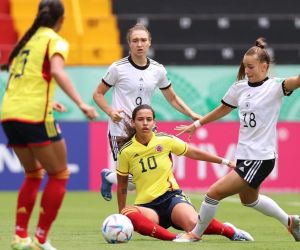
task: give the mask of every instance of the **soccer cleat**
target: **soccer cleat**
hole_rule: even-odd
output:
[[[193,233],[192,232],[188,232],[186,233],[182,233],[177,235],[176,238],[172,241],[182,243],[189,242],[193,242],[200,241],[201,239],[201,238],[197,236]]]
[[[44,243],[43,244],[39,243],[39,241],[35,238],[33,242],[31,243],[30,248],[27,249],[32,250],[58,250],[52,246],[49,241],[47,241]]]
[[[11,246],[12,250],[28,250],[32,242],[31,238],[30,237],[22,238],[17,235],[14,235],[13,239],[11,243]]]
[[[228,222],[225,222],[224,225],[231,227],[234,231],[235,232],[232,238],[230,239],[233,241],[254,241],[253,237],[247,232],[243,230],[239,229],[232,224]]]
[[[101,178],[102,182],[101,185],[101,189],[100,189],[102,197],[107,201],[110,201],[112,198],[112,183],[109,182],[106,178],[106,176],[110,174],[111,172],[110,170],[106,168],[101,171]]]
[[[300,241],[300,216],[298,215],[292,215],[290,216],[289,217],[289,224],[288,229],[289,231],[293,236],[295,240],[296,241]]]

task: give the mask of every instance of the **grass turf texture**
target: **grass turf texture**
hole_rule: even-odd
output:
[[[53,245],[60,250],[88,250],[122,249],[139,250],[166,249],[179,250],[183,249],[188,250],[193,249],[210,250],[214,249],[219,250],[251,249],[272,250],[285,250],[300,249],[300,242],[295,242],[293,238],[281,224],[273,219],[262,215],[256,211],[242,206],[236,196],[224,200],[219,207],[216,217],[223,222],[228,221],[241,228],[250,232],[255,239],[255,242],[233,242],[221,236],[205,236],[203,242],[189,243],[178,243],[161,241],[134,233],[132,240],[126,244],[110,244],[106,243],[101,234],[101,228],[103,220],[109,215],[117,212],[116,196],[114,194],[112,202],[105,201],[98,193],[82,192],[68,192],[66,196],[58,217],[53,226],[49,236]],[[14,231],[15,209],[17,196],[17,192],[0,192],[0,250],[6,250],[10,249],[10,242]],[[271,197],[284,209],[290,214],[300,214],[300,194],[267,194]],[[189,193],[192,200],[198,210],[203,198],[203,194],[195,193]],[[38,211],[37,203],[30,224],[30,234],[33,235],[34,229],[37,221]],[[133,202],[133,193],[128,196],[128,204]]]

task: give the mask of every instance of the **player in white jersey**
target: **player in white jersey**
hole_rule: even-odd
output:
[[[151,45],[151,35],[145,25],[137,24],[129,29],[127,35],[127,39],[130,50],[130,55],[112,64],[94,93],[94,99],[97,104],[109,117],[109,123],[108,134],[114,160],[117,161],[117,154],[119,150],[118,141],[121,137],[126,136],[124,121],[131,119],[130,117],[134,108],[142,104],[151,104],[151,99],[156,88],[159,88],[168,102],[177,110],[195,120],[200,119],[199,115],[192,111],[174,91],[170,82],[167,77],[167,73],[164,66],[147,57],[148,51]],[[101,184],[101,194],[105,200],[111,200],[112,197],[111,192],[112,183],[117,183],[117,177],[116,172],[105,169],[101,172],[102,183]],[[111,106],[110,107],[104,97],[111,87],[113,89]]]
[[[234,171],[232,171],[214,183],[209,189],[201,206],[199,214],[199,220],[195,228],[189,233],[183,235],[175,241],[182,242],[189,242],[202,235],[208,224],[216,213],[219,201],[234,194],[239,194],[241,202],[244,206],[251,207],[268,216],[275,218],[289,230],[296,241],[300,241],[300,219],[299,215],[289,215],[278,206],[278,204],[268,197],[259,194],[260,185],[271,172],[274,167],[277,156],[276,147],[276,126],[283,97],[289,95],[296,89],[300,87],[300,75],[283,79],[268,77],[268,71],[270,64],[270,58],[266,49],[266,44],[265,39],[261,38],[256,40],[255,46],[251,47],[245,54],[239,70],[238,79],[239,81],[233,84],[222,99],[222,104],[199,120],[188,126],[180,126],[176,128],[180,133],[189,132],[191,137],[197,127],[208,123],[218,119],[228,114],[235,108],[239,108],[240,126],[239,135],[239,139],[236,152],[237,166]]]

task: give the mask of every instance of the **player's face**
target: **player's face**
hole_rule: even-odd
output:
[[[139,137],[139,135],[143,135],[152,134],[152,128],[154,127],[155,123],[152,111],[148,109],[142,109],[138,111],[135,118],[133,122],[133,126],[136,130],[136,133]]]
[[[245,68],[245,73],[248,78],[249,82],[253,83],[262,81],[263,80],[266,78],[268,69],[268,64],[264,62],[262,63],[259,61],[256,54],[252,55],[245,55],[243,59],[243,63]]]
[[[132,55],[138,57],[146,57],[150,46],[151,46],[151,42],[149,38],[149,34],[146,31],[142,30],[135,30],[131,33],[129,43],[130,50]]]

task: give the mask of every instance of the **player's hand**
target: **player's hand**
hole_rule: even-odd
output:
[[[235,168],[236,166],[236,162],[231,160],[230,159],[228,166],[230,168]]]
[[[179,131],[179,133],[175,135],[178,136],[179,136],[183,134],[184,133],[188,133],[189,135],[188,139],[191,140],[193,134],[196,129],[195,125],[194,124],[193,122],[192,124],[188,125],[182,125],[176,126],[174,130]]]
[[[53,100],[52,105],[53,110],[55,110],[59,112],[65,112],[66,110],[65,106],[63,104],[56,101],[54,101]]]
[[[115,123],[119,123],[123,118],[122,113],[125,111],[121,110],[113,110],[110,114],[110,116],[113,122]]]
[[[99,115],[94,107],[88,105],[84,103],[83,103],[81,104],[80,104],[79,108],[80,108],[87,118],[91,120],[99,116]]]

